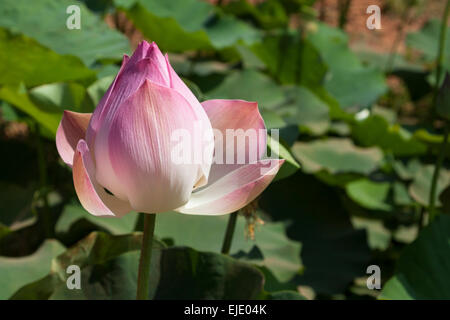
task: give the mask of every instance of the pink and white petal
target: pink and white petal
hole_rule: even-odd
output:
[[[213,183],[225,175],[237,169],[242,165],[252,163],[260,159],[266,151],[267,143],[267,133],[263,118],[260,113],[256,102],[250,102],[242,100],[231,100],[217,99],[204,101],[202,105],[207,114],[215,133],[215,152],[213,165],[211,167],[209,183]]]
[[[123,73],[124,77],[123,81],[126,83],[135,82],[136,90],[142,84],[143,80],[136,79],[136,75],[140,78],[144,77],[145,78],[166,87],[170,87],[170,78],[164,55],[162,54],[157,45],[153,42],[150,44],[144,40],[139,45],[125,67]]]
[[[161,52],[155,42],[147,43],[149,42],[145,41],[140,42],[138,46],[130,59],[130,66],[135,64],[144,59],[149,59],[154,61],[156,67],[162,71],[165,75],[165,77],[168,77],[168,72],[166,63],[164,55]]]
[[[201,131],[204,138],[205,150],[209,150],[209,152],[205,152],[200,174],[199,179],[196,184],[196,188],[203,186],[207,183],[212,162],[214,149],[213,142],[214,136],[211,124],[207,115],[204,109],[196,97],[177,74],[170,64],[168,55],[166,53],[165,57],[170,79],[170,87],[174,89],[182,95],[191,105],[199,120],[199,131]]]
[[[96,216],[105,216],[120,217],[133,210],[128,203],[117,198],[107,193],[102,186],[97,183],[95,179],[95,166],[92,160],[90,152],[87,143],[83,139],[78,142],[74,158],[73,167],[73,177],[75,189],[78,197],[83,207],[90,213]]]
[[[223,177],[214,183],[192,194],[188,203],[181,207],[175,210],[181,213],[189,214],[208,215],[219,215],[231,213],[242,208],[252,201],[261,194],[274,178],[279,169],[285,160],[273,159],[269,160],[261,160],[256,163],[243,166]]]
[[[124,54],[121,66],[118,73],[106,92],[95,109],[92,115],[86,134],[86,140],[89,146],[93,147],[96,134],[100,126],[100,120],[102,116],[104,109],[107,109],[106,106],[111,96],[112,91],[115,89],[116,83],[119,77],[128,63],[130,59],[129,55]]]
[[[85,138],[86,131],[92,114],[90,113],[78,113],[65,110],[63,116],[57,130],[56,135],[56,143],[57,149],[59,154],[62,159],[67,165],[72,166],[75,151],[78,141]]]
[[[136,63],[142,59],[146,58],[149,55],[147,54],[151,47],[151,44],[145,40],[140,42],[134,51],[130,59],[131,64],[135,64]]]
[[[166,87],[170,87],[170,79],[165,58],[157,46],[154,42],[150,44],[146,41],[142,41],[131,57],[125,55],[120,69],[116,77],[106,93],[95,110],[87,133],[87,142],[91,149],[94,144],[95,136],[103,122],[113,119],[118,108],[125,100],[137,91],[145,80],[149,80]]]
[[[98,181],[121,199],[127,199],[135,210],[148,213],[164,212],[178,207],[187,202],[189,198],[197,179],[200,164],[194,162],[194,154],[203,152],[201,139],[196,139],[195,128],[197,117],[190,104],[175,90],[161,86],[150,81],[145,81],[139,90],[121,105],[114,120],[109,129],[105,127],[101,128],[96,140],[95,156],[98,167],[97,174]],[[174,150],[180,145],[184,148],[186,159],[174,159]],[[181,133],[186,140],[174,140],[175,135]]]
[[[167,67],[166,59],[155,42],[150,43],[150,48],[147,52],[146,58],[147,58],[153,61],[153,62],[157,68],[161,73],[165,79],[169,80],[170,77],[168,68]],[[170,82],[168,81],[166,86],[170,86]]]

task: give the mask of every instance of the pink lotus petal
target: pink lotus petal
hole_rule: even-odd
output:
[[[155,43],[150,43],[142,41],[130,59],[125,55],[121,67],[115,79],[102,99],[94,112],[93,117],[88,130],[87,137],[88,145],[92,148],[94,140],[100,126],[102,126],[103,121],[111,120],[114,116],[122,102],[135,93],[141,86],[145,80],[149,80],[166,87],[170,87],[170,78],[165,58]]]
[[[256,102],[249,102],[242,100],[222,100],[221,99],[204,101],[202,105],[206,112],[214,130],[218,130],[223,139],[215,139],[215,162],[212,166],[210,172],[209,183],[213,183],[225,175],[237,169],[242,165],[252,163],[260,159],[266,150],[267,142],[267,137],[265,125]],[[234,140],[234,144],[227,142],[227,130],[235,130],[236,136]],[[245,148],[239,145],[239,141],[245,144]],[[227,164],[227,157],[232,162]],[[222,154],[219,153],[219,147],[222,152]]]
[[[75,149],[79,140],[85,138],[85,134],[92,114],[90,113],[79,113],[68,111],[64,111],[62,119],[58,127],[56,135],[56,143],[57,149],[61,158],[67,165],[72,166],[74,155]]]
[[[100,120],[102,116],[104,109],[107,109],[106,105],[110,99],[112,91],[113,91],[116,85],[117,80],[130,59],[128,55],[124,54],[121,67],[118,73],[110,86],[104,95],[95,109],[92,115],[91,120],[87,129],[86,136],[86,140],[89,146],[93,147],[96,134],[100,126]]]
[[[110,216],[121,217],[132,210],[128,203],[117,198],[107,193],[95,180],[95,167],[90,154],[89,149],[85,140],[80,140],[77,145],[73,165],[73,177],[75,189],[78,197],[83,207],[90,213],[96,216]]]
[[[165,57],[169,74],[170,80],[170,87],[174,89],[182,95],[191,105],[197,117],[200,121],[199,125],[199,130],[204,133],[207,138],[208,136],[211,142],[205,142],[205,149],[209,149],[211,151],[209,153],[204,155],[205,156],[204,163],[202,164],[197,183],[196,182],[196,187],[204,186],[207,182],[209,175],[212,159],[214,149],[212,144],[213,142],[213,133],[210,121],[209,121],[208,117],[199,101],[174,70],[170,64],[168,55],[166,53]]]
[[[117,196],[122,199],[127,199],[136,211],[155,213],[167,211],[178,207],[187,202],[197,180],[200,164],[192,163],[195,152],[202,152],[202,141],[197,139],[191,139],[195,137],[195,126],[198,119],[192,107],[177,91],[162,86],[146,80],[139,90],[121,105],[115,118],[109,126],[102,126],[97,137],[95,147],[95,157],[98,165],[97,180]],[[188,163],[175,163],[172,158],[172,151],[178,142],[172,141],[172,135],[176,130],[183,130],[190,134],[190,141],[191,146]]]
[[[214,215],[218,215],[227,214],[239,210],[252,201],[260,194],[261,194],[274,178],[279,169],[285,160],[272,159],[274,160],[261,160],[256,163],[245,165],[232,172],[218,180],[214,183],[205,187],[205,188],[193,193],[190,200],[182,207],[175,210],[179,212],[187,214]]]

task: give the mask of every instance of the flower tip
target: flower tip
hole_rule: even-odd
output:
[[[254,101],[249,101],[250,106],[253,108],[258,110],[258,102]]]
[[[89,151],[89,149],[85,140],[84,139],[80,139],[77,144],[76,151],[77,152],[82,155],[88,151]]]
[[[138,44],[138,48],[146,48],[150,47],[150,43],[148,41],[144,40],[143,40]]]

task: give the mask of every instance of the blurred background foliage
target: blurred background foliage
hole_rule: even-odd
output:
[[[443,148],[444,161],[438,177],[434,202],[439,215],[430,223],[429,214],[431,181],[444,136],[446,121],[436,116],[434,104],[436,90],[450,66],[450,35],[447,31],[439,64],[439,47],[445,0],[375,1],[382,7],[381,30],[366,29],[368,0],[267,0],[263,1],[141,0],[2,0],[0,10],[0,299],[134,299],[136,288],[137,267],[141,237],[139,217],[134,212],[121,219],[96,218],[83,210],[75,196],[70,169],[59,159],[53,139],[64,109],[91,113],[118,71],[123,53],[131,54],[141,39],[155,41],[200,101],[213,98],[235,98],[257,101],[267,127],[280,129],[280,157],[287,159],[275,181],[252,206],[240,212],[229,257],[219,253],[228,217],[187,216],[174,213],[161,214],[157,217],[155,249],[152,262],[151,297],[157,299],[178,298],[249,299],[450,299],[450,146]],[[82,290],[67,290],[66,266],[77,263],[82,269]],[[382,290],[368,290],[366,268],[373,263],[381,268]],[[81,30],[66,29],[67,6],[75,4],[81,8]]]

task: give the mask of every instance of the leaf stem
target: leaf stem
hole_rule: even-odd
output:
[[[235,229],[238,213],[238,211],[231,213],[228,222],[226,231],[225,236],[223,241],[222,250],[221,249],[222,254],[229,254]]]
[[[444,131],[444,137],[443,141],[441,145],[441,149],[436,163],[435,168],[433,175],[431,184],[431,188],[429,198],[429,206],[428,210],[429,214],[430,222],[434,219],[436,214],[435,211],[435,200],[437,188],[437,184],[440,170],[445,156],[449,135],[449,128],[450,126],[447,122]]]
[[[450,10],[450,0],[447,0],[442,19],[440,32],[439,43],[438,55],[436,59],[436,65],[437,63],[436,72],[436,76],[432,103],[432,107],[436,108],[435,103],[436,105],[439,90],[440,86],[440,80],[442,71],[443,57],[445,45],[447,26],[447,22]]]
[[[143,237],[140,258],[138,274],[137,295],[137,300],[147,300],[149,292],[150,269],[152,250],[153,238],[155,226],[155,222],[156,214],[147,214],[141,213],[145,215],[144,216],[144,220]]]
[[[48,202],[47,179],[47,169],[45,157],[44,148],[42,142],[42,138],[40,132],[40,125],[36,122],[34,123],[35,135],[35,140],[37,153],[37,157],[39,177],[39,197],[43,202],[43,210],[38,211],[38,215],[41,220],[44,230],[46,238],[53,238],[53,228],[51,224],[51,214],[50,207]]]

